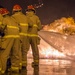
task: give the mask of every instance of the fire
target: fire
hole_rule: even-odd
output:
[[[65,18],[67,17],[63,17],[61,18],[56,20],[48,25],[45,25],[43,28],[43,30],[48,31],[57,32],[65,35],[66,33],[67,35],[74,34],[75,32],[75,22],[73,18],[74,17],[69,17]]]

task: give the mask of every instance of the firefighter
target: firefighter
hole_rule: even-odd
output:
[[[38,36],[38,32],[42,27],[39,17],[36,15],[34,7],[31,5],[30,4],[27,8],[26,13],[27,17],[29,17],[32,21],[33,22],[33,26],[31,27],[29,27],[28,32],[29,42],[31,46],[33,55],[33,61],[35,62],[32,62],[32,66],[39,66],[39,53],[38,46],[40,42],[40,38]]]
[[[11,59],[11,71],[18,72],[19,72],[19,61],[20,63],[19,57],[19,53],[21,53],[20,45],[20,41],[19,30],[18,24],[15,22],[14,17],[13,19],[10,15],[9,17],[9,11],[5,8],[3,8],[2,11],[2,13],[1,13],[3,17],[3,19],[2,23],[5,27],[5,31],[4,29],[5,35],[2,39],[2,47],[6,50],[2,50],[0,55],[1,59],[2,68],[1,73],[4,74],[6,70],[6,66],[7,60],[9,56],[10,53]]]
[[[28,33],[27,35],[29,25],[31,28],[32,24],[32,20],[31,22],[30,19],[28,19],[26,15],[22,13],[22,9],[20,5],[17,4],[13,6],[13,10],[11,11],[13,11],[13,15],[12,16],[16,21],[19,25],[21,30],[20,34],[21,40],[21,44],[22,58],[22,63],[21,61],[20,66],[22,66],[22,69],[26,69],[27,65],[27,53],[29,49],[28,45],[26,44],[30,44],[28,42],[28,36],[27,38]]]
[[[2,21],[2,15],[0,13],[0,32],[1,34],[1,29]],[[0,36],[0,51],[1,49],[1,35]],[[1,57],[0,59],[0,72],[1,70]]]
[[[4,29],[2,24],[2,20],[3,18],[1,14],[0,15],[0,51],[5,49],[2,48],[2,38],[4,35],[3,29]],[[2,68],[1,60],[1,56],[0,58],[0,72]],[[0,9],[1,10],[3,7],[0,8]],[[1,55],[1,51],[0,53]],[[0,11],[0,13],[1,13],[1,12]]]

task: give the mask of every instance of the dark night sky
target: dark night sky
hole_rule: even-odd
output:
[[[75,0],[42,0],[44,5],[40,8],[36,9],[36,14],[39,16],[42,23],[43,24],[48,24],[52,22],[56,19],[63,17],[65,17],[72,16],[75,20]],[[7,8],[11,13],[12,9],[12,8],[14,4],[20,4],[23,9],[23,12],[25,12],[25,10],[27,6],[27,5],[34,4],[38,4],[38,0],[1,0],[0,2],[0,6],[1,4],[2,6]]]

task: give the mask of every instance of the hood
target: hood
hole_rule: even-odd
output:
[[[16,15],[21,14],[23,13],[21,12],[15,12],[14,14]]]
[[[35,13],[32,11],[28,12],[26,12],[26,15],[30,17],[34,15]]]

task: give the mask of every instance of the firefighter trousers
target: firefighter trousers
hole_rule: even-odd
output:
[[[19,56],[20,58],[19,54],[20,55],[19,53],[21,53],[20,46],[20,39],[18,38],[4,38],[2,42],[2,47],[6,50],[1,51],[1,56],[0,54],[1,60],[2,68],[2,72],[3,70],[5,73],[7,60],[9,56],[10,53],[11,56],[11,68],[15,70],[18,70],[19,68],[19,61],[20,63]]]
[[[39,53],[38,46],[38,42],[37,37],[29,37],[29,42],[31,46],[33,57],[34,63],[39,63]]]
[[[27,66],[27,55],[29,48],[29,47],[28,43],[29,45],[28,38],[27,36],[21,36],[21,47],[22,57],[20,57],[20,60],[22,58],[22,66]]]

